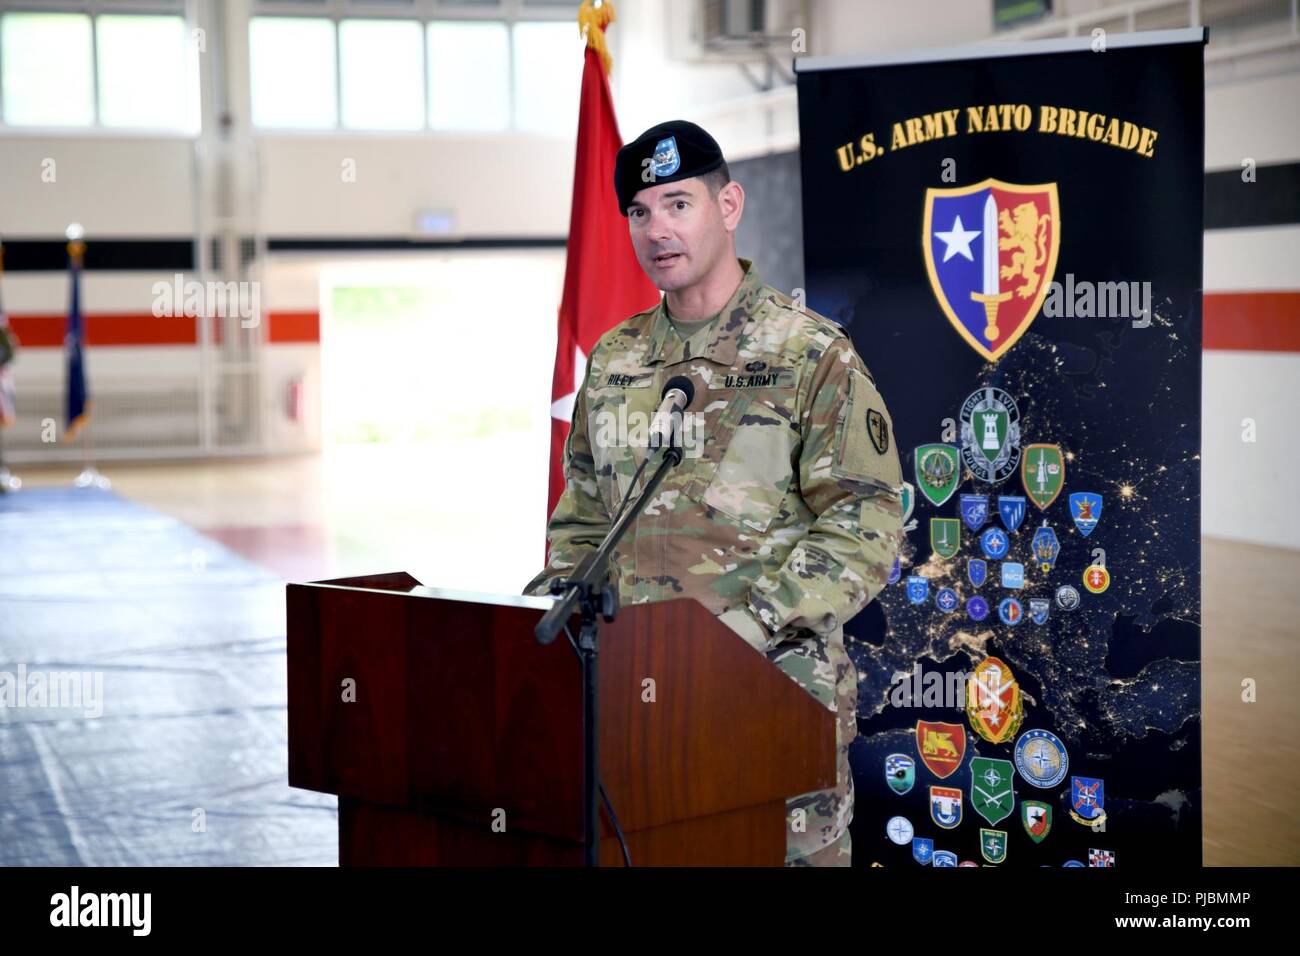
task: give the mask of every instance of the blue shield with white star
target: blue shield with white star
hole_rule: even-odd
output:
[[[1013,184],[990,178],[964,187],[926,190],[922,244],[931,286],[940,307],[961,337],[987,361],[994,362],[1026,332],[1044,302],[1055,271],[1060,239],[1057,185],[1052,183],[1029,186]]]

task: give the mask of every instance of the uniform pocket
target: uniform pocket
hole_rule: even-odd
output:
[[[726,446],[699,501],[757,531],[765,531],[780,508],[794,474],[793,458],[798,436],[789,416],[790,402],[781,400],[786,396],[754,392],[737,395],[726,417]]]
[[[629,445],[628,409],[624,408],[625,397],[615,389],[592,396],[588,414],[588,434],[597,486],[611,516],[625,497],[638,462],[635,449]]]

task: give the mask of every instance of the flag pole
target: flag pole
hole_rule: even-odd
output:
[[[21,479],[13,475],[4,463],[3,448],[3,434],[6,427],[14,421],[16,412],[12,379],[8,368],[17,352],[18,344],[10,329],[2,298],[0,296],[0,347],[0,390],[0,495],[21,489]],[[3,242],[0,242],[0,285],[3,280],[3,263],[4,251]]]
[[[84,356],[85,336],[85,321],[80,299],[80,275],[85,253],[84,230],[79,223],[71,223],[67,230],[71,288],[67,335],[65,339],[68,361],[68,402],[65,438],[69,429],[74,437],[80,431],[83,457],[83,468],[73,481],[74,487],[108,489],[112,483],[95,468],[93,457],[93,445],[89,424],[91,404],[85,382]]]

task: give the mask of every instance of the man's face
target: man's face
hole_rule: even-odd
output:
[[[704,181],[698,177],[671,183],[648,187],[637,192],[628,209],[629,232],[641,267],[660,290],[670,292],[690,287],[706,276],[727,253],[730,216],[724,213],[718,198],[711,196]],[[739,220],[739,209],[734,209],[734,219]]]

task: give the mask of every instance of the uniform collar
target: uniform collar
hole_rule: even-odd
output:
[[[751,316],[763,300],[763,280],[751,260],[737,257],[737,261],[745,272],[737,288],[714,321],[713,335],[702,353],[691,358],[702,358],[727,366],[734,364],[738,350],[739,339]],[[663,360],[677,338],[667,317],[665,295],[655,310],[651,343],[646,363],[651,364]]]

